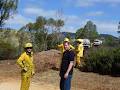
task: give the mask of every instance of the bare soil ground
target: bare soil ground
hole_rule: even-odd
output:
[[[74,69],[74,72],[72,82],[72,89],[70,90],[120,90],[120,77],[112,77],[108,75],[101,75],[94,73],[88,73],[79,71],[78,69]],[[15,60],[3,60],[5,61],[0,61],[0,90],[20,90],[20,80],[21,82],[20,75],[20,70],[15,63]],[[32,79],[31,83],[30,90],[59,90],[59,79],[60,81],[59,75],[59,71],[57,71],[50,69],[44,70],[46,71],[41,71],[37,72],[33,78]],[[44,53],[46,52],[42,52],[42,54],[40,57],[44,57]],[[49,52],[49,57],[53,57],[50,54]],[[48,58],[47,58],[48,60],[50,59]],[[39,68],[38,65],[37,68]],[[41,62],[43,62],[42,60]]]

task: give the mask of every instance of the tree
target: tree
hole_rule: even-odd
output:
[[[118,32],[119,35],[120,33],[120,23],[119,21],[118,29],[117,33]],[[120,41],[120,34],[119,36],[119,43]]]
[[[15,13],[17,8],[18,0],[0,0],[0,26],[1,28],[4,24],[5,20],[6,20],[10,17]]]
[[[97,29],[95,23],[94,25],[92,21],[88,21],[84,28],[84,30],[85,30],[89,31],[87,33],[87,38],[88,38],[93,41],[96,37],[97,39],[98,34]]]
[[[65,37],[70,39],[71,41],[71,37],[70,32],[66,32],[66,36]]]
[[[22,27],[20,31],[19,38],[20,41],[18,42],[23,43],[21,42],[23,39],[22,34],[24,30],[24,33],[29,33],[26,35],[30,36],[28,38],[30,39],[28,40],[34,44],[34,50],[37,51],[47,50],[48,49],[48,45],[49,46],[49,50],[51,46],[53,48],[59,41],[58,36],[60,32],[61,27],[64,25],[64,21],[60,20],[61,19],[56,20],[52,18],[46,19],[46,18],[42,16],[38,16],[40,17],[37,17],[35,22],[33,23],[29,23]],[[51,30],[52,32],[49,31]],[[49,45],[47,44],[51,44]],[[49,39],[50,38],[52,39]]]
[[[81,28],[76,31],[76,36],[74,37],[79,38],[84,38],[88,35],[86,35],[86,30],[83,29],[85,28]]]
[[[56,20],[52,18],[49,18],[47,21],[47,27],[48,25],[50,32],[51,30],[52,35],[50,35],[51,39],[51,41],[49,40],[48,38],[49,42],[51,42],[51,46],[52,45],[54,45],[54,46],[59,43],[60,43],[61,37],[60,29],[61,31],[61,29],[64,25],[64,21],[60,19]]]
[[[92,41],[99,36],[98,35],[97,29],[95,23],[94,25],[92,21],[88,21],[86,25],[85,24],[84,28],[81,28],[77,30],[76,34],[76,38],[87,38],[91,40]]]
[[[48,20],[44,17],[40,16],[36,19],[36,22],[34,24],[35,38],[35,42],[37,46],[39,51],[44,50],[48,49],[47,48],[47,43],[48,31],[46,27],[47,21]]]
[[[27,24],[26,23],[25,28],[30,35],[29,41],[30,39],[31,43],[34,43],[34,23],[31,23],[31,22]]]
[[[61,32],[60,34],[61,27],[65,26],[64,25],[64,21],[60,19],[59,19],[54,22],[56,22],[55,25],[55,32],[57,39],[58,43],[57,41],[57,45],[60,41],[60,38],[61,34],[60,36]]]
[[[26,30],[26,26],[24,26],[21,28],[20,29],[17,33],[17,36],[19,44],[19,54],[23,51],[23,47],[25,43],[30,42],[31,42],[31,38],[30,40],[31,36],[31,34],[27,31]]]

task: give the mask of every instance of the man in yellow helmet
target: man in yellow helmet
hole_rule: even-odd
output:
[[[57,46],[59,47],[57,48],[61,48],[60,49],[63,55],[64,50],[65,51],[63,43]],[[69,42],[70,44],[70,40],[68,38],[64,38],[64,42]],[[70,45],[70,49],[76,49],[71,45]]]
[[[77,39],[76,42],[75,53],[76,51],[76,67],[79,67],[80,66],[81,58],[82,56],[83,58],[83,53],[84,49],[83,44],[83,40],[81,39]]]
[[[24,49],[25,47],[25,52],[21,54],[21,55],[17,61],[17,63],[21,68],[21,81],[22,79],[21,84],[21,89],[19,90],[29,90],[30,82],[32,80],[30,80],[32,76],[33,76],[35,72],[34,71],[33,56],[32,47],[33,47],[31,43],[27,43],[26,45],[25,43]]]

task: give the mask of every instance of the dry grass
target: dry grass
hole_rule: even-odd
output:
[[[58,71],[61,59],[61,55],[60,51],[54,50],[50,50],[48,51],[43,51],[39,53],[34,54],[34,60],[36,67],[36,71],[38,72],[42,71],[46,71],[48,69],[52,69],[50,68],[57,69]]]
[[[60,52],[55,50],[50,50],[52,51],[44,51],[40,53],[34,55],[36,56],[35,60],[35,63],[37,68],[38,74],[37,72],[33,79],[33,83],[37,84],[38,85],[46,85],[46,88],[47,88],[51,85],[55,87],[54,90],[58,90],[59,86],[59,79],[60,81],[59,75],[59,71],[48,69],[54,67],[58,67],[59,65],[58,61],[60,60]],[[113,77],[106,75],[101,75],[94,73],[90,73],[82,72],[77,69],[74,69],[74,72],[72,82],[72,90],[119,90],[120,88],[120,77]],[[15,65],[15,61],[9,60],[0,62],[0,68],[1,66],[0,73],[0,83],[1,83],[7,79],[10,80],[12,80],[8,78],[16,79],[20,79],[20,69]],[[45,65],[48,64],[47,66]],[[51,89],[49,88],[51,90],[53,89]],[[45,72],[42,72],[43,71]]]

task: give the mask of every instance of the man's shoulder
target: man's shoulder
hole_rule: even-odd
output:
[[[27,55],[26,52],[24,52],[21,54],[22,56]]]
[[[74,51],[75,50],[70,49],[69,52],[71,54],[75,54]]]
[[[22,52],[20,56],[24,56],[26,53],[24,51],[23,54]]]

